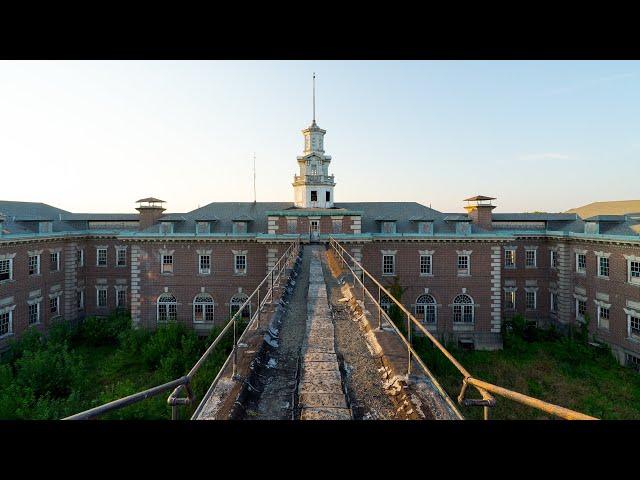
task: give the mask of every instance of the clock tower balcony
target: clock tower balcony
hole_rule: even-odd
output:
[[[294,175],[294,179],[293,186],[304,185],[320,185],[335,186],[334,175]]]

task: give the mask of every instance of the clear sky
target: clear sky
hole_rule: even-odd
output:
[[[445,212],[462,211],[464,198],[477,194],[498,197],[496,212],[561,211],[594,201],[640,199],[640,62],[634,61],[185,61],[5,61],[0,63],[0,130],[1,200],[41,201],[75,212],[131,212],[138,198],[153,196],[166,200],[168,212],[185,212],[214,201],[253,201],[252,158],[257,155],[257,201],[293,201],[292,177],[304,144],[301,130],[310,124],[312,112],[311,89],[313,70],[317,73],[317,123],[326,130],[325,145],[336,180],[335,201],[415,201]]]

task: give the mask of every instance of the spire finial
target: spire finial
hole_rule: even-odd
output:
[[[316,117],[315,114],[315,80],[316,76],[314,71],[313,73],[313,123],[315,124]]]

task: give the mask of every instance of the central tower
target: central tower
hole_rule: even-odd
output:
[[[315,73],[313,79],[313,117],[312,124],[302,131],[304,138],[304,148],[303,155],[297,157],[299,175],[294,175],[293,185],[294,189],[294,202],[296,207],[307,208],[332,208],[334,203],[333,190],[335,184],[333,175],[329,175],[328,168],[332,158],[324,153],[324,136],[326,132],[316,124],[315,113]]]

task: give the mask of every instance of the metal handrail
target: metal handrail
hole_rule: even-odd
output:
[[[258,329],[261,309],[268,300],[273,302],[273,291],[275,286],[279,284],[280,278],[288,267],[292,264],[298,254],[300,246],[299,240],[297,237],[282,255],[260,283],[248,297],[186,375],[166,383],[133,394],[67,417],[62,420],[84,420],[94,418],[104,414],[147,399],[169,390],[172,390],[166,402],[172,407],[172,419],[178,419],[177,409],[178,405],[189,405],[197,398],[191,388],[191,381],[204,362],[229,330],[233,326],[234,336],[233,349],[218,372],[209,390],[210,392],[220,378],[222,373],[229,363],[233,361],[233,374],[235,375],[238,345],[254,321]],[[250,304],[252,298],[257,295],[257,305],[255,313],[243,330],[239,338],[237,337],[236,324],[246,306]],[[269,287],[264,297],[260,300],[260,290],[267,281]],[[187,396],[183,398],[177,398],[178,393],[183,389],[187,390]]]
[[[351,273],[354,279],[362,287],[363,307],[366,292],[378,309],[378,329],[381,329],[381,319],[383,315],[407,347],[409,360],[407,370],[409,375],[413,357],[433,382],[433,376],[411,345],[411,322],[415,325],[440,351],[456,368],[463,376],[462,388],[457,399],[460,405],[473,406],[482,406],[484,410],[484,419],[487,420],[489,416],[489,407],[495,406],[495,399],[491,393],[568,420],[597,420],[597,418],[540,400],[484,381],[474,378],[457,360],[414,316],[410,311],[406,308],[379,282],[337,241],[331,236],[329,242],[330,247],[334,250]],[[407,333],[408,339],[403,335],[395,324],[381,307],[380,300],[382,292],[407,316]],[[482,396],[482,400],[464,398],[468,385],[472,385]],[[376,300],[364,283],[364,274],[378,287],[378,299]],[[442,393],[444,393],[438,382],[434,380],[434,385]],[[363,279],[356,273],[356,269],[363,273]],[[351,261],[352,265],[345,259],[345,255]],[[444,395],[447,400],[448,395]]]

